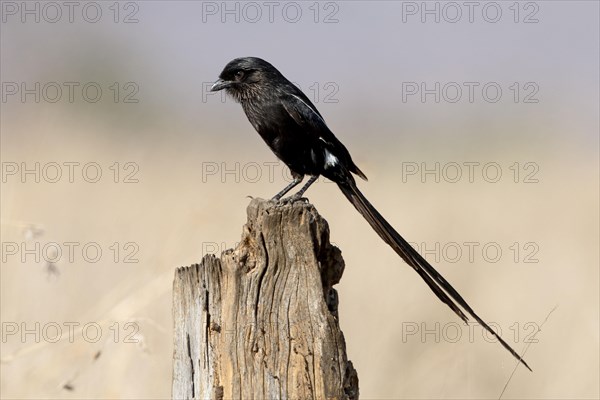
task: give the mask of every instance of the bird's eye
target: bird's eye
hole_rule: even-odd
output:
[[[242,70],[238,70],[235,74],[236,81],[237,80],[241,80],[244,76],[244,72]]]

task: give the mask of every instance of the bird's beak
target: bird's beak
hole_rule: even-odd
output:
[[[231,86],[231,82],[223,80],[224,79],[219,79],[213,84],[210,90],[212,92],[221,91],[219,90],[225,89]]]

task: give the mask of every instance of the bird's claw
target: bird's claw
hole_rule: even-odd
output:
[[[298,201],[302,201],[307,203],[309,202],[308,198],[303,197],[300,195],[295,194],[291,196],[277,200],[275,200],[279,203],[284,204],[288,204],[286,203],[292,204]]]

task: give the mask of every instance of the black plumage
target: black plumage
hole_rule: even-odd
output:
[[[311,176],[307,184],[291,198],[300,198],[312,183],[321,175],[335,182],[346,197],[384,241],[408,264],[418,273],[440,300],[450,307],[465,323],[469,314],[488,331],[517,359],[531,370],[521,356],[481,319],[460,295],[377,211],[358,189],[353,173],[366,180],[366,176],[354,163],[348,150],[335,136],[327,126],[321,114],[303,92],[288,80],[271,64],[259,58],[247,57],[236,59],[228,63],[213,86],[212,91],[224,90],[241,104],[250,122],[277,157],[290,168],[294,180],[273,198],[278,200],[302,181],[305,175]]]

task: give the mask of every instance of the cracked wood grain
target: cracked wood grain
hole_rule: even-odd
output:
[[[339,326],[337,309],[338,297],[333,287],[341,278],[345,265],[339,249],[330,244],[328,224],[311,205],[303,202],[278,203],[254,198],[247,209],[247,219],[239,246],[221,253],[220,259],[208,254],[199,264],[177,269],[173,286],[174,348],[172,396],[176,399],[358,399],[358,377],[346,354],[345,341]]]

